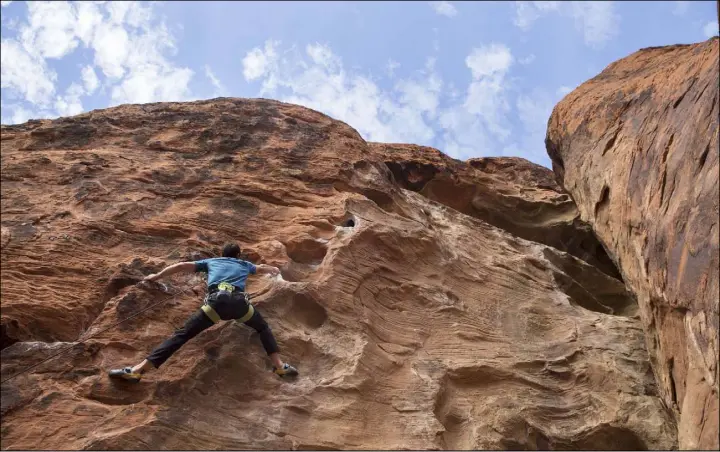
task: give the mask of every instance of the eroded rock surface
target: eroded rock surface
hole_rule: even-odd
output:
[[[549,124],[547,146],[560,181],[577,203],[583,220],[590,222],[616,262],[630,288],[638,297],[654,368],[665,403],[675,408],[679,421],[679,446],[688,449],[718,449],[718,352],[719,247],[718,90],[718,37],[699,44],[645,49],[608,66],[606,70],[571,93],[555,108]]]
[[[488,175],[482,189],[488,196],[475,202],[492,215],[467,215],[447,198],[401,188],[386,162],[393,161],[345,124],[305,108],[264,100],[220,99],[190,103],[123,106],[68,118],[2,127],[2,381],[70,345],[72,351],[2,384],[2,448],[135,449],[666,449],[676,447],[675,420],[658,397],[634,300],[621,281],[588,262],[558,248],[520,237],[519,217],[534,218],[527,230],[543,230],[538,216],[500,212],[528,195],[543,213],[568,211],[559,221],[573,223],[569,201],[543,174],[527,170],[527,190],[502,171],[507,160],[471,162],[473,175]],[[217,325],[191,341],[162,367],[135,386],[110,382],[103,373],[110,367],[138,361],[199,306],[204,284],[198,275],[176,276],[161,286],[136,286],[142,276],[174,262],[213,255],[229,239],[241,242],[252,260],[282,267],[282,278],[251,278],[248,288],[276,334],[285,357],[301,370],[298,381],[285,381],[273,376],[256,335],[232,323]],[[116,322],[165,299],[169,301],[112,329]],[[492,189],[494,181],[514,199],[506,202]],[[492,218],[507,218],[509,226],[495,227]],[[548,219],[548,235],[556,234],[554,217]]]
[[[556,182],[552,171],[521,158],[506,158],[500,157],[471,159],[466,162],[457,161],[432,148],[413,145],[370,143],[371,149],[376,152],[378,159],[383,159],[401,187],[421,193],[426,197],[503,229],[518,237],[545,244],[574,255],[616,278],[621,278],[614,264],[592,232],[590,225],[580,220],[578,210],[571,198]]]

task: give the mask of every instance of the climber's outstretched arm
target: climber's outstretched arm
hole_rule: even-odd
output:
[[[181,262],[169,266],[164,269],[160,272],[156,274],[152,274],[145,277],[143,281],[157,281],[157,280],[170,275],[178,273],[190,273],[195,272],[196,267],[194,262]]]
[[[280,269],[276,267],[268,265],[262,264],[256,266],[257,270],[256,274],[261,275],[269,274],[270,275],[274,276],[280,274]]]

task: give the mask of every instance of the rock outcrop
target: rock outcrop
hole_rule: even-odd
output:
[[[649,349],[663,398],[678,416],[680,448],[718,449],[718,391],[719,207],[718,128],[719,40],[714,38],[701,44],[644,49],[607,67],[602,73],[573,91],[555,108],[549,123],[547,147],[560,182],[576,201],[583,220],[590,222],[619,268],[627,285],[638,298]]]
[[[60,119],[2,127],[2,448],[137,449],[519,449],[668,449],[676,446],[675,420],[658,397],[635,300],[592,248],[584,255],[574,243],[590,240],[576,219],[575,207],[543,170],[519,160],[485,159],[464,164],[438,159],[437,151],[408,148],[436,174],[455,164],[462,184],[479,186],[479,191],[455,197],[443,191],[454,189],[436,178],[417,186],[407,158],[392,145],[369,144],[345,124],[308,109],[268,100],[215,99],[210,101],[118,107]],[[232,323],[218,325],[201,334],[136,386],[113,383],[104,375],[107,368],[139,361],[198,308],[205,287],[199,275],[176,276],[162,285],[146,287],[135,284],[145,275],[173,262],[211,256],[228,240],[240,242],[251,260],[281,266],[281,278],[251,278],[248,288],[276,334],[285,357],[302,371],[296,382],[275,378],[255,334]],[[161,301],[165,303],[117,325],[122,320]],[[41,362],[65,347],[70,350],[58,358]],[[524,183],[508,167],[524,170]]]
[[[432,148],[411,145],[370,143],[371,149],[378,153],[377,158],[383,159],[393,174],[396,182],[403,188],[415,191],[430,199],[503,229],[520,238],[545,244],[566,252],[585,261],[611,276],[621,279],[617,269],[592,231],[591,226],[579,219],[579,211],[570,197],[557,183],[552,171],[521,158],[483,158],[471,159],[466,162],[457,161]]]

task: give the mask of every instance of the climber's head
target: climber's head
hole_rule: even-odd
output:
[[[231,244],[226,244],[223,249],[222,254],[223,257],[238,258],[240,258],[240,254],[241,254],[240,248],[237,244],[233,243]]]

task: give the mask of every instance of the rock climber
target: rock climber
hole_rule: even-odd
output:
[[[143,281],[156,281],[163,277],[178,273],[207,272],[208,295],[202,308],[192,314],[183,327],[179,329],[169,338],[152,351],[142,362],[132,367],[111,370],[108,376],[138,383],[144,373],[152,367],[158,368],[174,353],[198,334],[221,320],[235,320],[253,328],[259,333],[262,344],[272,362],[274,373],[282,377],[299,375],[297,369],[281,360],[278,346],[270,328],[257,309],[248,302],[245,293],[246,278],[251,274],[261,274],[277,275],[281,271],[276,267],[265,265],[259,265],[240,259],[240,247],[236,244],[228,244],[223,247],[222,257],[205,259],[192,262],[182,262],[167,267],[157,274],[148,275]]]

